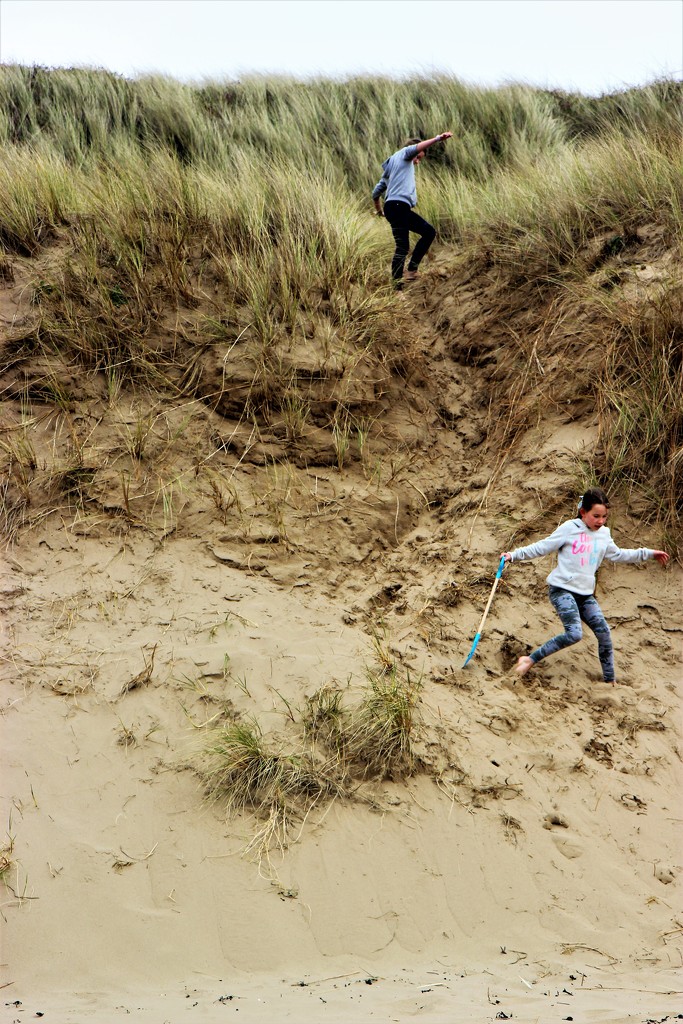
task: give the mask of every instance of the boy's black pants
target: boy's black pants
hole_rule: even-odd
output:
[[[410,246],[409,235],[411,231],[421,236],[415,247],[408,264],[408,270],[415,271],[435,238],[436,232],[432,225],[422,218],[406,203],[399,201],[393,200],[384,203],[384,214],[391,227],[396,245],[395,251],[392,261],[392,278],[399,281],[402,277],[405,261],[408,256]]]

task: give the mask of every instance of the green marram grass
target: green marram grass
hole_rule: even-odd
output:
[[[252,369],[241,414],[253,419],[283,418],[293,444],[309,422],[310,386],[285,371],[282,351],[309,338],[311,318],[319,322],[349,363],[399,350],[409,332],[385,278],[392,243],[385,225],[372,218],[369,197],[384,158],[408,136],[452,129],[454,138],[431,149],[420,171],[420,209],[471,266],[497,266],[513,285],[548,286],[580,295],[587,283],[586,251],[607,232],[628,242],[644,224],[657,224],[664,245],[679,250],[683,229],[683,84],[669,79],[595,98],[510,84],[496,89],[472,88],[449,76],[301,81],[263,77],[190,85],[155,75],[128,80],[101,70],[0,66],[0,276],[11,281],[15,260],[49,254],[35,283],[32,326],[10,341],[18,360],[29,350],[65,360],[76,370],[104,374],[113,396],[129,383],[156,393],[200,398],[222,412],[230,408],[225,389],[209,396],[202,384],[201,358],[208,344],[224,345],[226,383],[238,352]],[[655,420],[666,433],[653,447],[654,417],[641,411],[640,343],[613,315],[605,330],[633,348],[631,356],[596,364],[593,379],[607,397],[604,422],[616,422],[619,452],[605,443],[605,465],[614,479],[636,480],[640,449],[657,450],[647,461],[667,495],[680,494],[681,447],[676,415]],[[338,467],[347,461],[353,420],[340,400],[320,425],[332,430]],[[656,359],[667,363],[666,380],[677,371],[678,335],[655,343]],[[196,310],[193,326],[160,343],[169,319],[187,319]],[[508,377],[501,406],[517,404],[520,365]],[[671,496],[665,513],[669,524],[680,524],[681,508]],[[14,527],[22,512],[9,498],[4,504]],[[541,366],[553,346],[534,353]],[[534,376],[522,367],[525,383]]]
[[[349,762],[366,778],[393,779],[412,774],[418,764],[413,745],[416,729],[417,706],[422,685],[407,672],[405,676],[395,667],[388,672],[369,673],[369,686],[361,702],[351,714],[345,738],[345,751]]]
[[[204,748],[205,763],[202,772],[207,794],[212,798],[221,800],[230,813],[252,810],[262,812],[276,805],[283,807],[308,807],[320,797],[334,794],[339,788],[339,782],[327,768],[316,765],[308,752],[304,750],[297,754],[283,752],[270,746],[255,719],[232,722],[213,732]]]
[[[321,743],[334,754],[344,778],[360,780],[370,779],[379,780],[400,778],[413,773],[420,764],[414,749],[414,742],[418,727],[418,707],[422,682],[411,677],[408,671],[404,672],[394,663],[390,668],[380,664],[368,671],[368,683],[357,702],[349,707],[345,704],[343,692],[331,686],[323,687],[307,700],[303,716],[305,734],[315,742]]]

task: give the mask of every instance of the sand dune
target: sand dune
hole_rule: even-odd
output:
[[[376,1021],[641,1021],[682,1015],[680,677],[681,567],[607,567],[600,576],[601,601],[614,630],[620,686],[602,685],[592,641],[556,657],[519,682],[509,673],[517,655],[553,631],[553,613],[545,597],[546,562],[511,567],[504,576],[476,657],[462,669],[501,551],[534,515],[539,536],[560,521],[574,463],[595,434],[590,416],[572,420],[554,411],[531,429],[490,488],[493,467],[476,462],[487,409],[478,398],[482,372],[426,320],[419,342],[426,361],[386,423],[411,445],[388,483],[377,483],[359,462],[340,474],[333,465],[273,471],[235,453],[240,504],[219,521],[207,495],[184,495],[183,517],[172,530],[135,528],[118,518],[104,472],[101,514],[67,519],[55,513],[20,535],[2,566],[3,658],[3,810],[9,863],[3,907],[3,1020],[104,1021],[119,1020]],[[263,822],[253,815],[227,817],[220,802],[207,802],[198,767],[208,728],[230,717],[254,718],[279,750],[301,749],[301,708],[323,686],[334,685],[352,702],[380,655],[391,659],[422,682],[415,745],[420,769],[406,779],[356,782],[347,796],[321,800],[292,825],[287,850],[248,848]],[[656,544],[656,531],[615,510],[614,534],[622,545]],[[436,307],[451,286],[436,261],[426,282],[403,301]],[[449,315],[475,322],[465,296]],[[193,422],[200,433],[208,416],[199,409]],[[10,430],[17,410],[8,403],[6,425]]]

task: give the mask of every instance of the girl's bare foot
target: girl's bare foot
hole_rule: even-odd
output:
[[[515,672],[520,676],[525,675],[533,665],[534,663],[529,656],[521,656],[519,659],[515,668]]]

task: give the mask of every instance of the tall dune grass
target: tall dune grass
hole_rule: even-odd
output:
[[[599,393],[600,429],[600,455],[606,483],[616,488],[634,490],[645,496],[643,519],[660,523],[669,534],[670,542],[675,545],[683,515],[683,288],[679,284],[661,292],[659,298],[637,307],[625,306],[617,313]]]
[[[574,288],[586,277],[585,252],[602,231],[627,240],[645,223],[657,223],[671,247],[683,238],[683,86],[670,80],[596,99],[511,85],[496,90],[472,89],[449,77],[302,82],[263,78],[190,86],[154,75],[130,81],[106,72],[0,66],[0,274],[11,279],[13,256],[35,256],[57,237],[60,254],[43,267],[36,288],[36,341],[45,350],[119,382],[127,377],[157,387],[196,391],[201,387],[201,355],[211,343],[224,345],[226,382],[237,357],[251,366],[250,413],[307,409],[310,396],[282,365],[285,348],[310,343],[312,319],[325,322],[338,352],[361,354],[399,347],[410,332],[390,292],[386,269],[391,244],[387,229],[372,218],[368,192],[379,176],[381,160],[409,134],[428,136],[447,127],[455,133],[447,145],[434,146],[420,170],[420,209],[472,262],[499,266],[512,285],[536,281]],[[612,361],[601,377],[601,390],[619,410],[625,449],[618,457],[605,446],[605,459],[631,480],[639,447],[646,443],[673,496],[681,465],[677,435],[662,423],[669,440],[658,446],[651,443],[652,422],[626,412],[639,401],[642,332],[624,333],[614,313],[613,329],[634,356],[630,364]],[[648,366],[669,345],[659,333]]]
[[[683,236],[683,150],[680,137],[656,141],[640,133],[627,136],[611,133],[590,141],[579,149],[568,146],[540,157],[532,164],[500,173],[484,185],[441,175],[426,186],[423,206],[428,216],[438,217],[442,235],[466,245],[475,252],[486,250],[492,261],[530,279],[546,274],[555,275],[569,267],[587,242],[604,229],[630,235],[638,225],[653,221],[665,227],[671,241]]]
[[[302,310],[323,305],[341,332],[362,346],[392,326],[382,312],[388,305],[377,274],[387,239],[364,214],[360,201],[302,173],[296,176],[280,161],[263,162],[257,169],[241,158],[234,161],[230,182],[205,166],[187,166],[162,148],[145,155],[130,145],[92,168],[70,171],[62,156],[36,160],[30,150],[7,148],[7,159],[0,174],[0,196],[5,200],[0,217],[0,231],[8,250],[31,254],[58,225],[68,224],[69,249],[59,268],[45,273],[37,295],[43,315],[41,337],[94,370],[119,366],[134,371],[151,358],[163,361],[169,354],[147,340],[167,309],[210,302],[221,320],[237,324],[237,309],[262,347],[295,330]]]
[[[455,133],[451,145],[431,157],[455,173],[484,182],[495,169],[529,162],[575,138],[604,134],[608,130],[674,134],[681,126],[681,85],[669,80],[595,99],[512,85],[489,90],[470,87],[450,76],[416,77],[401,81],[368,77],[304,82],[260,77],[192,86],[159,76],[147,76],[131,81],[104,71],[46,69],[9,65],[0,67],[0,142],[23,145],[46,139],[73,165],[91,157],[107,156],[119,142],[131,142],[145,152],[160,146],[174,153],[184,163],[204,162],[228,172],[237,152],[257,161],[266,157],[316,171],[323,163],[354,189],[364,190],[383,158],[408,135],[429,136],[447,127]]]
[[[34,255],[50,237],[55,227],[65,221],[68,212],[76,209],[79,204],[79,188],[71,170],[62,156],[51,147],[42,145],[35,148],[5,146],[0,152],[0,243],[7,252],[16,252],[26,256]]]

